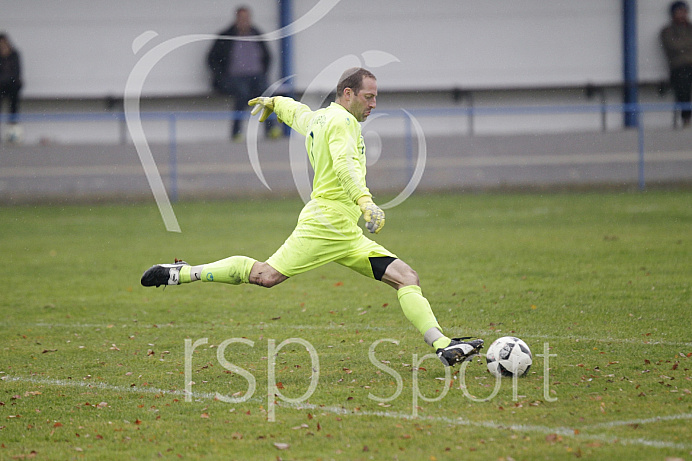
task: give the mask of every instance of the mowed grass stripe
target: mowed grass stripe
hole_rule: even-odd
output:
[[[304,403],[291,403],[283,402],[276,405],[282,408],[298,410],[311,410],[319,412],[327,412],[339,415],[356,417],[373,416],[378,418],[412,420],[433,421],[451,425],[470,426],[502,431],[511,431],[547,434],[558,434],[563,436],[588,440],[597,440],[607,442],[615,442],[627,445],[641,445],[659,448],[672,448],[684,450],[692,450],[692,444],[676,443],[641,438],[637,439],[617,439],[597,434],[586,434],[586,432],[610,427],[660,423],[660,422],[692,419],[692,413],[651,417],[653,418],[620,421],[575,427],[554,427],[518,424],[504,424],[491,421],[475,421],[464,418],[449,418],[430,416],[415,416],[403,413],[383,411],[359,411],[349,410],[342,407],[334,407]],[[77,387],[110,391],[120,393],[154,394],[180,396],[190,395],[193,399],[216,399],[216,394],[193,392],[187,393],[183,391],[152,388],[127,387],[110,385],[106,383],[92,383],[68,380],[50,379],[40,379],[29,377],[6,376],[2,379],[9,382],[24,382],[48,386],[69,387]],[[260,402],[263,400],[253,396],[248,402]]]
[[[623,343],[654,346],[659,345],[687,347],[692,346],[692,341],[678,341],[650,340],[645,337],[641,338],[592,337],[572,335],[553,335],[521,333],[522,338],[610,343]],[[306,330],[343,330],[353,327],[345,325],[296,325],[276,323],[235,326],[223,325],[213,325],[216,330],[233,330],[239,332],[245,330],[259,330],[259,331],[276,329],[301,331]],[[8,327],[37,328],[52,328],[103,329],[118,328],[118,325],[106,324],[68,324],[64,323],[6,324],[0,323],[0,326]],[[203,330],[209,327],[205,324],[199,323],[197,324],[165,324],[146,327],[150,328],[172,328],[176,329]],[[517,336],[516,332],[505,332],[494,330],[480,330],[473,332],[482,337]],[[386,332],[401,331],[400,328],[381,326],[358,325],[358,329],[366,331],[379,332]],[[452,335],[460,335],[467,332],[460,330],[450,329],[446,332]],[[130,325],[121,325],[120,328],[128,328]]]
[[[203,284],[155,290],[139,287],[139,276],[152,264],[179,257],[196,264],[242,253],[261,259],[270,256],[292,230],[302,203],[296,199],[181,203],[174,205],[183,233],[167,233],[154,204],[0,207],[0,251],[7,263],[0,307],[0,399],[5,415],[0,421],[0,458],[29,457],[34,449],[42,458],[149,459],[168,454],[211,459],[382,459],[396,455],[400,459],[561,459],[577,455],[593,459],[642,459],[685,458],[689,455],[692,352],[689,333],[692,299],[692,191],[637,193],[490,194],[417,194],[387,213],[387,227],[374,238],[412,265],[421,277],[423,289],[444,329],[452,335],[479,335],[488,341],[511,334],[526,339],[537,356],[547,341],[552,349],[548,383],[553,402],[544,395],[544,358],[538,357],[514,399],[510,382],[504,381],[498,394],[482,404],[464,397],[458,380],[445,398],[435,403],[418,399],[418,418],[412,419],[413,359],[432,352],[402,315],[394,290],[332,264],[294,278],[273,289]],[[278,400],[277,422],[267,421],[269,339],[278,342],[298,336],[318,349],[321,381],[307,403],[294,406]],[[308,388],[311,362],[304,348],[294,344],[277,354],[275,376],[285,396],[298,397]],[[226,339],[245,337],[255,342],[254,347],[237,343],[227,348],[226,359],[251,373],[257,381],[256,394],[247,402],[233,406],[213,399],[216,390],[224,396],[246,391],[249,382],[218,362],[216,346]],[[444,388],[442,365],[431,357],[416,370],[420,394],[435,398]],[[192,360],[193,402],[163,391],[184,389],[184,339],[210,338],[208,344],[197,349]],[[465,383],[471,395],[489,396],[493,382],[480,358],[468,366]],[[397,388],[394,372],[402,378],[403,394],[383,408],[367,396],[391,396]],[[380,371],[368,358],[369,345],[382,338],[397,339],[377,346],[377,360],[392,370]],[[288,443],[290,448],[278,452],[274,442]]]

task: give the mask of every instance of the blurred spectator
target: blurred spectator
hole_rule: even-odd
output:
[[[6,97],[9,101],[9,121],[12,126],[8,129],[7,138],[11,141],[15,141],[14,137],[19,136],[20,128],[16,125],[18,120],[17,116],[19,109],[19,94],[22,86],[20,60],[19,54],[10,41],[6,33],[0,33],[0,111]]]
[[[660,32],[660,39],[668,61],[670,72],[670,81],[677,103],[690,103],[692,99],[692,26],[688,19],[688,4],[684,1],[675,1],[670,6],[671,23]],[[689,126],[692,112],[688,109],[681,112],[683,126]]]
[[[214,43],[207,56],[207,64],[212,73],[214,90],[226,95],[232,96],[234,100],[234,110],[239,112],[249,110],[248,101],[252,98],[263,93],[267,87],[267,74],[271,59],[271,55],[264,41],[232,40],[225,38],[219,38]],[[244,37],[261,35],[260,31],[252,25],[250,8],[241,5],[236,11],[235,23],[217,34],[221,37]],[[238,141],[242,140],[241,128],[242,120],[235,119],[232,126],[232,139]],[[270,123],[267,127],[268,136],[277,137],[281,134],[281,130],[276,126]]]

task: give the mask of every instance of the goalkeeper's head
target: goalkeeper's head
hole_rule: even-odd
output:
[[[377,81],[375,75],[367,69],[355,67],[346,70],[341,76],[337,85],[336,103],[340,104],[345,108],[360,122],[364,121],[369,115],[376,105],[377,87]]]

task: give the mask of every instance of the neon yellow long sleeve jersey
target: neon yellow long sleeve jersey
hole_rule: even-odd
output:
[[[356,202],[362,196],[372,197],[365,180],[366,172],[365,146],[361,132],[361,127],[357,119],[342,106],[334,102],[325,108],[313,111],[306,105],[287,97],[274,97],[274,111],[278,117],[293,129],[306,137],[306,150],[314,172],[312,199],[325,199],[338,202],[346,206],[351,215],[357,220],[360,215],[360,210]]]

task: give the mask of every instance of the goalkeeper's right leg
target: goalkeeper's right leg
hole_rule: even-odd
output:
[[[180,278],[181,269],[191,267],[187,263],[176,258],[174,264],[161,264],[155,265],[145,271],[141,278],[141,284],[146,287],[153,286],[158,287],[162,285],[177,285],[181,283]]]
[[[288,278],[265,262],[259,262],[251,258],[243,256],[233,256],[212,263],[196,266],[192,266],[183,261],[176,259],[174,264],[160,264],[152,266],[142,275],[141,282],[143,286],[177,285],[201,280],[205,282],[218,282],[236,285],[244,283],[249,283],[267,287],[272,287]]]
[[[211,282],[218,282],[232,284],[248,283],[249,275],[255,260],[244,256],[233,256],[219,261],[203,265],[192,266],[185,262],[176,258],[174,264],[157,264],[145,271],[141,278],[141,284],[146,287],[153,286],[158,287],[162,285],[177,285],[201,280]]]

